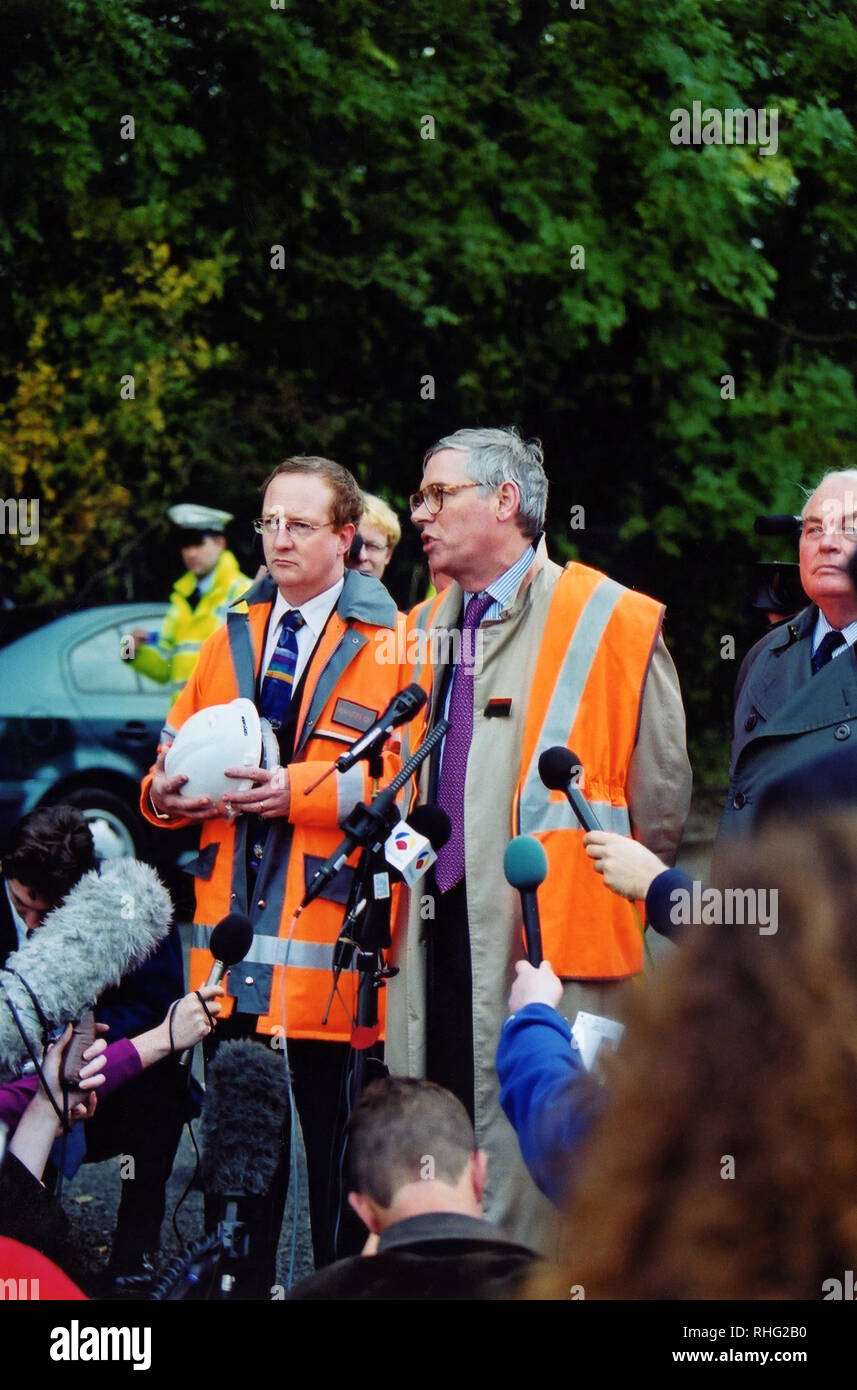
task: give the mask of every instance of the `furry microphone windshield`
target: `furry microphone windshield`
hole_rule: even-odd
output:
[[[240,1040],[221,1043],[206,1075],[206,1094],[201,1123],[202,1144],[201,1185],[207,1196],[237,1198],[265,1194],[273,1179],[281,1151],[281,1130],[287,1114],[287,1099],[284,1054],[257,1042]]]
[[[108,988],[148,957],[169,931],[173,908],[168,892],[151,866],[132,859],[105,861],[100,872],[91,870],[72,888],[61,905],[53,910],[22,948],[10,955],[0,977],[0,1069],[15,1073],[29,1055],[6,999],[10,1000],[35,1052],[40,1052],[42,1027],[30,990],[51,1029],[78,1018]]]

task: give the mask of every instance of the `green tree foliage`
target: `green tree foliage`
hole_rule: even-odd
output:
[[[8,326],[0,351],[0,437],[6,492],[41,496],[45,542],[26,550],[4,541],[18,596],[127,596],[163,590],[176,564],[164,538],[163,503],[181,496],[215,500],[246,522],[256,511],[255,486],[285,452],[328,451],[400,506],[419,478],[421,452],[440,434],[463,424],[513,422],[544,438],[551,485],[550,544],[558,556],[576,555],[669,602],[668,636],[682,674],[699,766],[721,773],[735,663],[720,660],[722,634],[735,633],[739,653],[753,634],[742,608],[752,558],[787,554],[772,541],[757,551],[750,531],[756,511],[798,509],[800,488],[825,467],[853,458],[857,143],[854,85],[857,21],[853,0],[790,5],[683,0],[617,0],[576,10],[558,0],[402,0],[178,0],[167,8],[144,0],[8,0],[1,19],[6,71],[0,92],[0,285]],[[672,144],[671,111],[699,103],[710,108],[778,109],[777,153],[746,146]],[[402,580],[419,553],[408,537],[398,559]],[[566,529],[571,506],[584,506],[585,529]],[[136,398],[121,399],[120,378],[131,373]],[[134,139],[122,139],[124,117],[134,116]]]

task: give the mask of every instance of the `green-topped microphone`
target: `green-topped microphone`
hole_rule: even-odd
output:
[[[547,876],[548,868],[547,856],[541,843],[532,836],[520,835],[511,840],[507,846],[504,855],[504,873],[508,883],[520,892],[527,957],[532,965],[538,969],[543,960],[541,934],[537,898],[537,889]]]

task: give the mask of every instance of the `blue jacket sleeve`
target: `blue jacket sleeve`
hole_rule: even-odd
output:
[[[694,880],[681,870],[673,868],[665,871],[655,878],[649,888],[646,898],[646,912],[648,925],[661,934],[674,941],[680,940],[683,929],[672,920],[672,912],[674,905],[671,895],[677,890],[685,891],[692,898],[693,884]]]
[[[508,1018],[501,1033],[496,1065],[501,1085],[500,1101],[504,1112],[516,1131],[523,1158],[536,1185],[553,1203],[561,1202],[574,1168],[574,1155],[603,1105],[602,1089],[588,1074],[573,1043],[569,1022],[554,1009],[545,1004],[534,1003]]]
[[[135,1036],[155,1026],[162,1021],[170,1004],[184,994],[184,973],[180,932],[174,923],[169,932],[153,955],[122,979],[119,985],[107,991],[98,1002],[94,1010],[97,1021],[108,1024],[109,1030],[106,1036],[108,1042]]]

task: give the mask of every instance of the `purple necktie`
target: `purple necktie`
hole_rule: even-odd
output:
[[[448,716],[451,726],[445,740],[438,789],[438,805],[449,814],[452,829],[449,840],[438,852],[434,877],[441,892],[447,892],[463,879],[465,868],[464,818],[464,796],[468,756],[473,734],[474,708],[474,693],[473,686],[476,642],[475,633],[485,612],[495,600],[488,592],[475,594],[468,602],[462,626],[460,658],[454,674]]]

